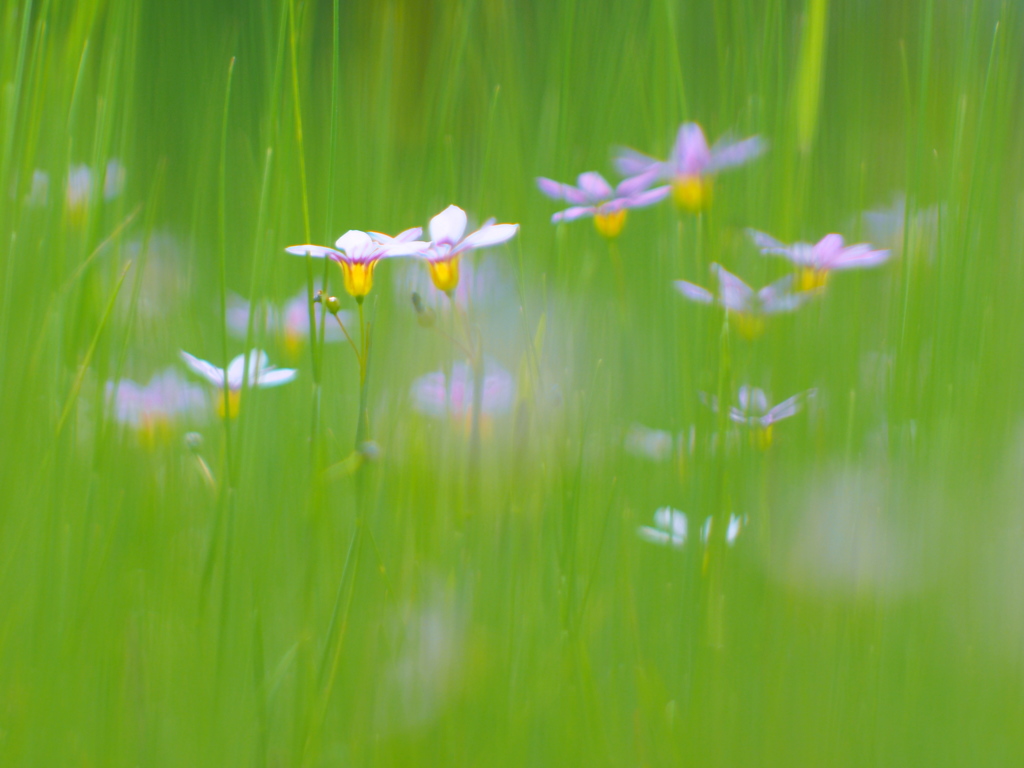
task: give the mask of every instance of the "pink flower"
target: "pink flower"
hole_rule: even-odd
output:
[[[693,212],[699,212],[710,204],[713,175],[721,171],[747,163],[764,152],[766,143],[756,136],[739,141],[735,141],[727,137],[721,139],[709,148],[704,132],[698,124],[690,122],[680,126],[674,146],[668,159],[664,162],[626,147],[618,150],[615,162],[617,170],[625,176],[640,176],[654,172],[654,180],[663,179],[671,182],[673,200],[680,208]]]
[[[890,251],[877,249],[868,244],[844,245],[843,236],[836,234],[828,234],[815,244],[800,242],[789,245],[784,244],[762,232],[750,229],[748,233],[763,255],[778,255],[786,258],[801,269],[798,281],[798,289],[806,291],[823,287],[831,271],[874,267],[883,263],[890,257]]]
[[[475,389],[473,371],[469,365],[459,362],[454,365],[450,375],[438,371],[421,376],[413,382],[411,392],[414,407],[423,414],[437,418],[448,416],[456,419],[471,416]],[[484,375],[481,408],[482,414],[494,416],[507,413],[514,402],[516,388],[514,379],[507,371],[495,365],[489,365]]]
[[[145,386],[128,379],[106,382],[106,394],[114,420],[151,439],[168,432],[176,421],[202,415],[206,408],[206,397],[202,388],[184,381],[172,368],[154,376]]]
[[[649,206],[665,198],[670,193],[670,187],[666,186],[648,189],[658,173],[645,173],[621,182],[614,189],[598,172],[588,172],[579,175],[576,186],[561,183],[542,177],[537,178],[538,188],[548,197],[570,203],[572,207],[552,215],[552,224],[590,216],[594,218],[595,227],[602,236],[612,239],[620,234],[625,224],[627,209]]]
[[[793,311],[803,305],[813,294],[794,290],[792,274],[756,291],[739,278],[716,263],[709,267],[718,280],[718,291],[717,295],[702,287],[683,280],[676,281],[675,286],[685,297],[697,303],[716,304],[735,314],[739,331],[749,338],[755,338],[764,331],[764,318],[769,315]]]

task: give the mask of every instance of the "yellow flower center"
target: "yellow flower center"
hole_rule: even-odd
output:
[[[691,213],[699,213],[710,205],[712,197],[712,178],[698,175],[687,175],[675,179],[672,184],[672,199],[677,207]]]
[[[239,410],[241,395],[241,390],[235,390],[233,389],[228,391],[227,402],[227,416],[232,419],[237,417]],[[215,406],[219,418],[223,419],[225,416],[225,400],[223,391],[218,391],[215,397]]]
[[[371,291],[373,280],[373,272],[377,260],[368,262],[360,262],[340,261],[339,263],[342,269],[346,291],[355,298],[359,299],[366,296]]]
[[[172,422],[165,413],[151,413],[143,416],[138,431],[138,436],[140,443],[143,447],[151,449],[159,445],[167,443],[172,433]]]
[[[797,282],[797,290],[803,292],[817,290],[825,287],[829,275],[828,271],[808,267],[801,269],[798,275]]]
[[[284,328],[283,341],[286,353],[293,360],[299,357],[303,347],[304,339],[303,334],[291,327]],[[316,331],[319,333],[319,324]]]
[[[594,215],[594,224],[596,229],[600,235],[608,239],[614,239],[620,234],[625,224],[627,216],[627,211],[625,208],[606,214],[598,213]]]
[[[761,336],[765,329],[765,321],[763,316],[750,314],[745,312],[734,312],[733,316],[736,328],[740,335],[749,340],[754,340]]]
[[[773,435],[773,424],[766,426],[759,426],[754,428],[751,432],[751,441],[753,446],[759,450],[767,450],[772,445]]]
[[[456,288],[459,280],[459,255],[453,258],[427,262],[431,278],[434,285],[437,289],[443,292],[450,292]]]

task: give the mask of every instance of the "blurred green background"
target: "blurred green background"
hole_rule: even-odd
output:
[[[14,766],[385,766],[398,765],[1007,766],[1024,764],[1024,398],[1022,22],[1019,2],[754,2],[270,1],[2,0],[0,17],[0,764]],[[439,332],[459,324],[440,303],[434,330],[421,327],[409,301],[410,285],[426,285],[421,264],[384,261],[365,307],[373,325],[369,402],[378,460],[350,454],[359,398],[357,364],[346,345],[298,346],[255,323],[249,340],[300,376],[285,388],[245,392],[237,420],[220,422],[211,408],[140,430],[119,422],[106,383],[181,367],[179,348],[222,366],[247,346],[226,332],[222,304],[232,295],[281,303],[320,282],[324,267],[283,253],[297,242],[329,244],[348,228],[394,232],[426,222],[448,204],[522,227],[511,244],[466,257],[476,276],[469,313],[488,359],[515,381],[511,407],[484,417],[477,447],[464,418],[419,413],[411,387],[422,374],[452,370],[460,354]],[[611,146],[625,144],[664,158],[681,121],[699,121],[710,136],[762,134],[768,154],[718,179],[713,207],[697,218],[663,205],[634,212],[614,247],[585,220],[553,227],[536,175],[569,181],[588,169],[611,175]],[[708,263],[720,262],[758,287],[787,272],[783,261],[758,256],[742,229],[813,242],[830,231],[895,249],[892,261],[876,271],[835,275],[824,296],[746,341],[714,309],[684,302],[671,280],[709,284]],[[720,439],[724,421],[701,402],[701,393],[730,395],[747,382],[779,399],[815,387],[818,396],[761,450],[742,437]],[[689,516],[686,544],[663,548],[636,535],[667,504]],[[631,451],[643,429],[666,431],[671,448],[651,457]],[[723,537],[731,513],[747,522],[731,545]],[[343,291],[333,264],[329,292]]]

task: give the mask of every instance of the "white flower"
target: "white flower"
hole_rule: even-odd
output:
[[[239,355],[233,359],[226,370],[228,397],[218,396],[215,402],[223,417],[226,398],[227,402],[227,415],[233,417],[237,415],[241,392],[244,385],[253,388],[267,388],[282,385],[295,379],[298,373],[295,369],[277,369],[270,365],[266,353],[260,350],[254,350],[249,353],[248,367],[246,367],[246,355]],[[186,352],[180,351],[181,358],[194,373],[203,378],[222,393],[225,381],[225,370],[193,356]]]
[[[670,545],[676,548],[682,548],[687,540],[688,527],[687,516],[682,511],[666,506],[657,510],[654,515],[654,526],[642,526],[638,528],[638,535],[645,540],[654,543],[664,545]]]

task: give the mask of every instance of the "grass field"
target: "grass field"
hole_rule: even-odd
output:
[[[0,766],[1024,766],[1024,133],[1024,6],[1017,2],[736,1],[287,0],[0,0]],[[596,169],[614,184],[617,146],[666,159],[683,122],[700,123],[708,139],[760,137],[764,153],[700,183],[700,206],[676,206],[682,193],[629,212],[620,235],[605,239],[589,218],[551,223],[561,205],[540,192],[537,176],[568,183]],[[330,246],[348,229],[394,233],[423,226],[452,203],[467,211],[470,233],[490,219],[519,226],[511,240],[462,255],[459,285],[445,297],[417,256],[383,259],[361,304],[348,293],[338,265],[285,252],[297,243]],[[758,251],[748,227],[790,244],[837,234],[890,252],[872,269],[808,271]],[[757,288],[782,279],[797,306],[776,314],[719,307],[713,263]],[[271,389],[239,375],[233,392],[186,365],[182,350],[219,368],[256,349],[295,378]],[[771,424],[747,387],[763,389],[769,407],[795,395],[793,413]],[[686,300],[676,280],[709,288],[712,304]]]

